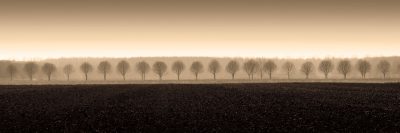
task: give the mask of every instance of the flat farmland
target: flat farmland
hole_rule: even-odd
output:
[[[266,132],[321,132],[325,131],[332,132],[400,132],[400,84],[396,83],[267,83],[227,83],[225,84],[146,84],[80,85],[0,85],[0,132]]]

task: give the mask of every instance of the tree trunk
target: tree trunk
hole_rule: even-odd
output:
[[[180,79],[180,74],[176,75],[178,76],[178,82]]]
[[[196,73],[195,76],[196,80],[198,80],[198,73]]]
[[[13,81],[13,73],[11,71],[10,76],[10,80]]]
[[[290,79],[290,73],[289,72],[287,73],[288,79]]]
[[[232,80],[234,80],[235,75],[236,74],[232,73]]]
[[[86,72],[85,74],[85,80],[87,81],[88,80],[88,76]]]
[[[269,75],[270,81],[272,78],[272,73],[270,71]]]
[[[328,79],[328,74],[325,74],[325,79]]]
[[[33,69],[34,68],[30,67],[30,73],[29,71],[30,77],[31,82],[33,79]]]
[[[52,80],[51,79],[51,74],[48,74],[48,81]]]
[[[216,75],[217,74],[213,73],[214,80],[216,80]]]
[[[104,80],[106,80],[106,73],[104,73]]]
[[[126,72],[125,71],[125,65],[123,64],[122,68],[123,66],[122,74],[123,72],[123,80],[125,81],[126,80],[125,77]]]
[[[67,81],[71,80],[70,79],[70,74],[67,74]]]

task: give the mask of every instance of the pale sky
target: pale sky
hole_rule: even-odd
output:
[[[70,0],[66,1],[58,0],[1,0],[0,5],[0,59],[9,59],[26,60],[38,58],[75,57],[125,57],[148,56],[207,56],[230,57],[290,57],[294,58],[313,57],[353,57],[376,56],[400,56],[400,3],[394,0],[251,0],[154,0],[150,2],[145,0]]]

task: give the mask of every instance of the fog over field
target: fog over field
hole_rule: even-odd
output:
[[[351,71],[347,74],[347,79],[380,79],[384,77],[378,69],[378,64],[383,61],[380,68],[385,69],[385,79],[391,79],[400,78],[398,67],[399,63],[400,35],[399,1],[393,0],[211,0],[67,0],[0,0],[0,61],[0,81],[6,81],[11,80],[11,74],[14,81],[47,81],[50,77],[52,81],[64,81],[68,79],[63,70],[66,64],[72,64],[75,70],[70,76],[71,81],[81,81],[87,79],[91,81],[99,81],[105,78],[110,81],[118,81],[124,79],[117,70],[117,64],[122,60],[126,60],[132,69],[125,74],[126,81],[141,80],[144,75],[138,73],[135,68],[138,62],[143,61],[147,62],[151,68],[146,75],[146,80],[157,80],[161,77],[154,72],[153,64],[158,61],[165,62],[159,64],[163,80],[174,80],[178,77],[172,70],[173,62],[181,60],[185,67],[180,76],[180,80],[192,80],[196,78],[190,70],[191,63],[199,60],[205,70],[197,75],[199,80],[211,80],[215,77],[208,70],[208,65],[214,58],[220,63],[220,69],[215,75],[217,80],[228,80],[233,75],[224,70],[231,60],[236,60],[239,67],[234,79],[248,79],[249,75],[255,80],[261,79],[261,73],[267,79],[268,68],[273,69],[272,74],[273,79],[287,79],[287,74],[282,67],[289,61],[294,63],[295,69],[290,75],[291,79],[324,79],[328,72],[327,79],[340,79],[344,77],[336,70],[342,58],[351,58]],[[39,65],[29,64],[39,71],[31,75],[27,74],[28,68],[24,67],[28,61],[33,61]],[[365,57],[366,61],[363,74],[357,71],[358,60]],[[87,76],[81,71],[80,67],[83,62],[87,62],[92,66]],[[328,56],[331,61],[323,63],[327,70],[319,70],[320,63]],[[106,75],[98,72],[98,66],[104,60],[102,67]],[[249,68],[246,72],[243,67],[251,57],[255,60],[245,65]],[[271,59],[274,63],[269,63],[268,67],[263,66]],[[16,63],[15,67],[9,67],[9,63]],[[306,68],[302,69],[302,65],[307,62]],[[263,72],[258,71],[259,68],[265,68]],[[7,69],[18,73],[9,73]],[[349,64],[344,64],[346,69]],[[234,64],[232,68],[238,68]]]
[[[129,67],[126,72],[126,80],[129,81],[136,80],[141,81],[141,75],[137,69],[137,64],[142,61],[149,63],[149,70],[146,74],[146,80],[159,80],[159,76],[153,71],[153,64],[158,61],[165,62],[167,66],[166,71],[161,78],[164,80],[177,80],[177,74],[172,71],[172,66],[175,61],[182,61],[184,65],[182,72],[180,76],[180,80],[195,80],[195,74],[189,69],[194,61],[199,61],[203,66],[203,71],[198,74],[198,80],[213,80],[213,74],[209,72],[209,63],[214,59],[218,61],[220,65],[219,70],[216,74],[216,80],[232,80],[232,75],[226,71],[226,67],[229,61],[237,61],[239,67],[235,76],[235,80],[249,80],[249,76],[244,69],[244,64],[246,61],[253,60],[260,64],[264,64],[268,61],[273,61],[276,65],[276,69],[271,75],[273,80],[286,80],[288,77],[287,72],[283,67],[286,62],[291,62],[295,65],[293,72],[290,73],[290,79],[295,80],[305,80],[306,76],[301,70],[302,64],[309,61],[314,65],[309,76],[309,81],[319,79],[325,79],[325,75],[319,68],[320,62],[324,60],[332,60],[333,67],[329,73],[328,79],[343,79],[343,74],[338,71],[338,64],[344,58],[308,58],[304,59],[300,58],[296,59],[292,58],[288,59],[282,58],[240,58],[242,57],[232,58],[196,57],[133,57],[131,58],[64,58],[24,61],[14,61],[4,60],[0,62],[0,77],[1,81],[10,81],[10,73],[8,68],[10,64],[14,64],[16,67],[16,71],[13,75],[13,81],[30,81],[30,78],[27,73],[24,65],[28,62],[35,62],[38,66],[38,71],[32,77],[34,81],[48,81],[48,76],[43,69],[43,65],[46,63],[54,64],[56,68],[54,72],[50,74],[52,81],[66,81],[67,77],[63,69],[67,64],[71,64],[73,69],[70,75],[70,81],[85,81],[85,76],[80,67],[85,61],[92,65],[92,71],[88,73],[88,81],[100,81],[104,80],[104,76],[102,72],[98,70],[99,63],[103,61],[107,61],[111,64],[110,72],[106,75],[108,81],[123,81],[123,78],[121,74],[117,69],[117,64],[121,61],[125,61],[128,63]],[[368,57],[364,59],[370,63],[370,69],[366,74],[366,79],[383,79],[382,71],[378,68],[378,64],[382,61],[386,61],[389,62],[389,68],[386,75],[386,80],[392,79],[391,80],[400,78],[400,73],[399,69],[400,61],[400,57]],[[350,72],[347,75],[347,80],[357,80],[362,78],[358,68],[358,62],[361,58],[349,58],[351,66]],[[261,75],[262,75],[263,80],[269,81],[268,71],[260,71],[264,65],[260,65],[255,72],[253,76],[253,80],[261,80]]]

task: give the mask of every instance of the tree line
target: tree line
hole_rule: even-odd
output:
[[[347,79],[348,74],[355,69],[359,72],[362,79],[366,79],[366,74],[371,71],[372,67],[371,63],[367,60],[361,59],[356,62],[356,64],[352,64],[350,60],[344,59],[339,61],[338,64],[334,64],[332,60],[326,59],[319,62],[317,68],[314,63],[310,61],[305,61],[300,67],[299,71],[303,74],[305,79],[309,79],[310,74],[316,71],[322,72],[327,80],[329,78],[329,74],[335,70],[343,75],[343,79]],[[278,67],[276,63],[272,60],[262,61],[258,61],[254,59],[250,59],[241,64],[236,60],[230,60],[225,67],[225,71],[231,75],[231,79],[235,79],[236,73],[242,70],[247,74],[249,80],[253,80],[256,73],[261,72],[261,80],[263,77],[262,73],[266,73],[269,79],[273,79],[273,75],[277,70],[279,68],[283,70],[287,76],[287,79],[291,79],[291,75],[297,70],[295,64],[289,61],[284,62],[282,66]],[[163,80],[163,77],[168,70],[168,65],[162,61],[157,61],[151,65],[145,61],[141,61],[135,64],[135,66],[131,66],[129,62],[124,60],[118,62],[115,68],[123,80],[126,80],[126,74],[130,72],[133,69],[140,74],[142,80],[146,80],[146,75],[151,71],[157,75],[159,80]],[[14,75],[21,72],[27,75],[31,81],[33,80],[35,75],[41,70],[47,77],[50,82],[51,77],[58,69],[53,63],[44,63],[41,67],[35,62],[26,62],[21,70],[18,70],[16,64],[11,63],[5,68],[10,77],[10,81],[14,79]],[[206,70],[213,75],[212,79],[217,80],[217,73],[222,71],[223,67],[218,60],[214,59],[208,63],[207,69],[200,61],[193,61],[188,69],[193,75],[193,80],[198,80],[198,76]],[[66,76],[66,80],[70,81],[70,75],[76,72],[76,68],[84,75],[86,81],[89,80],[88,74],[93,72],[95,68],[90,62],[84,62],[77,68],[74,65],[70,64],[63,66],[62,71]],[[97,66],[97,71],[103,75],[103,79],[107,81],[107,76],[113,70],[113,65],[108,61],[101,61]],[[181,75],[183,71],[186,71],[186,66],[182,61],[178,60],[172,63],[170,70],[177,75],[177,80],[181,80]],[[386,75],[390,72],[391,64],[388,60],[380,60],[376,67],[378,71],[382,74],[384,79],[386,79]]]

